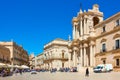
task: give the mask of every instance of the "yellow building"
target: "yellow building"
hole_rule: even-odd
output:
[[[10,53],[9,49],[1,45],[0,46],[0,63],[9,64],[10,64]]]
[[[110,64],[112,64],[116,70],[119,69],[120,71],[120,12],[112,16],[104,21],[100,23],[94,27],[96,31],[96,52],[95,56],[96,58],[95,62],[96,60],[96,65],[99,64],[107,64],[105,63]]]
[[[28,57],[29,58],[27,51],[23,49],[23,47],[18,45],[14,42],[0,42],[0,46],[1,45],[9,49],[10,53],[10,61],[12,65],[20,65],[18,66],[23,65],[28,65],[28,59],[29,61]]]

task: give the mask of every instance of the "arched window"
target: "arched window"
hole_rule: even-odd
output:
[[[99,23],[99,18],[97,17],[93,17],[93,24],[94,26]]]
[[[101,45],[102,43],[101,48],[101,52],[106,52],[106,41],[108,40],[103,38],[101,41]]]

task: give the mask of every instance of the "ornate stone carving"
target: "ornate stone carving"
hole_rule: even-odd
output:
[[[76,51],[80,50],[76,47],[73,47],[74,52],[75,51]]]
[[[88,44],[86,43],[84,43],[84,47],[88,47]]]
[[[89,45],[95,45],[95,42],[94,41],[90,41]]]
[[[72,53],[72,49],[69,49],[68,52],[71,53]]]

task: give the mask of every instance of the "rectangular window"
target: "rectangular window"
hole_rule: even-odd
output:
[[[106,60],[103,60],[103,64],[106,64]]]
[[[116,49],[120,48],[120,40],[118,40],[120,39],[116,40],[115,45],[115,49]]]
[[[105,25],[103,28],[103,32],[106,32]]]
[[[119,26],[120,24],[120,19],[116,20],[116,26]]]
[[[119,66],[120,62],[119,63],[119,59],[116,59],[116,66]]]
[[[106,50],[106,44],[104,44],[106,43],[102,44],[102,52],[105,52]]]

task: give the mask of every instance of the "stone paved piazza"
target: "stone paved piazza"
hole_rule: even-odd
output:
[[[77,73],[69,72],[58,72],[54,73],[46,72],[39,72],[36,74],[32,74],[32,75],[29,73],[25,73],[21,75],[19,74],[8,77],[2,77],[4,78],[0,77],[0,80],[120,80],[120,72],[116,72],[104,73],[95,73],[91,72],[89,77],[85,77],[85,73],[83,72],[75,72]]]

